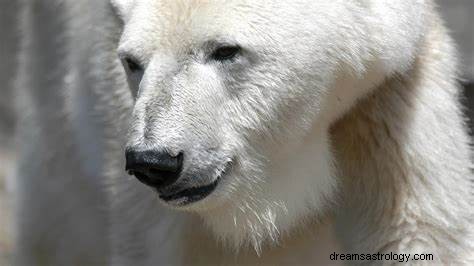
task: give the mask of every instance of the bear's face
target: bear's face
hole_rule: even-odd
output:
[[[333,190],[334,180],[327,132],[331,123],[353,105],[356,100],[367,92],[367,88],[380,82],[396,63],[401,68],[405,62],[398,57],[392,58],[387,51],[383,57],[377,55],[384,47],[375,36],[368,35],[364,15],[369,19],[368,7],[357,1],[336,1],[332,0],[308,1],[125,0],[114,0],[115,4],[124,23],[124,30],[119,47],[119,54],[124,64],[135,103],[128,144],[129,170],[145,183],[155,188],[163,201],[171,207],[196,211],[204,216],[219,234],[235,234],[240,240],[249,236],[249,230],[263,238],[268,237],[315,209],[320,210]]]

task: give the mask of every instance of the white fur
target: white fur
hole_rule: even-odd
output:
[[[78,162],[84,163],[74,174],[92,188],[86,193],[77,190],[77,185],[61,185],[53,191],[70,191],[97,201],[106,196],[108,200],[100,213],[86,214],[89,204],[79,204],[67,212],[79,225],[90,215],[96,219],[95,230],[104,230],[104,215],[110,220],[110,256],[90,255],[117,265],[238,264],[314,264],[330,254],[314,254],[329,237],[319,238],[308,233],[333,220],[345,251],[365,253],[433,253],[439,263],[472,264],[474,245],[473,227],[471,153],[458,98],[455,52],[431,1],[353,0],[239,1],[113,0],[112,4],[123,24],[123,32],[118,42],[118,23],[101,1],[88,5],[64,1],[58,6],[65,18],[49,18],[64,35],[58,47],[68,58],[62,67],[54,64],[62,61],[53,48],[49,67],[28,70],[29,65],[37,63],[36,48],[49,47],[50,39],[32,34],[24,42],[19,83],[26,88],[20,98],[37,116],[22,131],[40,130],[37,136],[25,135],[25,139],[38,146],[38,138],[52,151],[37,152],[23,159],[22,181],[18,186],[20,220],[41,220],[30,212],[28,200],[36,200],[43,208],[53,204],[44,193]],[[186,186],[205,185],[215,180],[227,162],[232,162],[232,168],[213,193],[202,201],[181,207],[161,202],[153,191],[123,173],[123,154],[126,147],[164,148],[171,153],[185,152],[184,171],[194,178],[179,179]],[[244,49],[233,62],[216,62],[208,58],[217,43],[238,44]],[[114,53],[116,43],[120,57],[132,56],[145,66],[143,78],[132,76],[127,80]],[[25,232],[42,232],[43,226],[19,225],[19,250],[31,261],[38,257],[37,251],[25,248]],[[45,244],[46,254],[67,251],[75,255],[91,252],[86,246],[70,247],[53,242]],[[53,173],[41,172],[41,183],[33,182],[37,167],[29,161],[48,167],[56,161],[62,162]],[[50,34],[47,28],[28,21],[38,14],[29,13],[24,16],[24,28]],[[34,92],[48,85],[50,95],[67,96],[54,102],[43,99]],[[59,122],[62,126],[61,143],[45,129],[56,128]],[[42,190],[32,199],[24,196],[34,184]],[[61,229],[73,236],[82,232],[72,225]],[[56,106],[65,117],[47,116]],[[60,155],[69,152],[77,153],[78,161]],[[93,14],[86,20],[76,13],[85,10]],[[64,262],[46,255],[45,264]],[[82,27],[94,20],[99,30]],[[88,239],[100,243],[105,239],[92,234]],[[58,77],[42,85],[45,74]],[[83,44],[92,34],[92,47]],[[62,206],[74,201],[65,196]],[[101,175],[104,180],[82,178]],[[93,107],[95,114],[87,113],[88,105]],[[59,88],[66,88],[66,94],[58,93]],[[23,154],[28,155],[32,150],[24,149]],[[52,154],[48,160],[41,154]]]

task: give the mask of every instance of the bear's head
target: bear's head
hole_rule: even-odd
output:
[[[288,231],[301,221],[318,216],[330,205],[337,183],[330,143],[329,126],[352,107],[356,101],[389,76],[406,71],[413,61],[423,30],[425,1],[358,0],[232,1],[220,0],[112,0],[124,27],[118,50],[128,77],[131,95],[135,100],[126,153],[129,172],[154,189],[167,206],[179,210],[197,212],[219,236],[232,240],[237,246],[249,240],[257,249],[264,239],[276,240],[280,233]]]

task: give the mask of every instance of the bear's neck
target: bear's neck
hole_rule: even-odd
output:
[[[337,231],[344,243],[346,249],[353,252],[388,252],[409,253],[414,250],[427,253],[433,253],[440,259],[454,259],[435,252],[440,251],[439,244],[448,242],[454,245],[462,235],[454,236],[447,230],[447,226],[456,226],[460,231],[467,230],[469,218],[464,210],[469,208],[467,199],[464,203],[454,200],[462,198],[459,193],[469,199],[470,154],[467,136],[458,100],[458,93],[454,70],[455,60],[449,56],[453,54],[450,43],[444,43],[439,40],[447,39],[441,29],[437,29],[427,36],[427,40],[413,66],[406,74],[397,75],[389,79],[367,97],[360,102],[331,128],[333,151],[342,180],[344,201],[342,208],[337,216]],[[457,197],[449,197],[455,192]]]

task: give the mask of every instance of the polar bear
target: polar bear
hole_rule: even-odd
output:
[[[24,148],[18,188],[19,202],[18,250],[31,262],[41,258],[45,264],[64,263],[68,254],[79,260],[86,254],[95,259],[81,263],[109,263],[117,265],[315,265],[330,257],[315,255],[322,239],[317,232],[323,223],[333,223],[343,254],[403,254],[411,256],[410,264],[434,263],[414,260],[415,255],[432,255],[436,262],[446,264],[472,264],[474,251],[473,198],[470,143],[458,97],[455,49],[431,0],[401,1],[379,0],[322,1],[112,0],[116,18],[103,1],[58,1],[52,7],[39,3],[29,4],[22,21],[31,32],[24,43],[19,82],[25,87],[22,104],[34,110],[23,122],[23,138],[36,146]],[[28,199],[43,207],[58,204],[69,222],[57,230],[66,234],[65,239],[80,239],[71,246],[58,236],[43,246],[41,236],[56,220],[39,221],[42,217],[28,206]],[[382,264],[396,261],[375,259],[368,261],[349,261],[354,264]],[[38,93],[37,87],[50,89],[48,94]],[[46,47],[50,54],[35,54]],[[31,233],[39,235],[31,246]],[[59,110],[57,117],[48,115],[52,110]],[[63,33],[53,40],[43,37]],[[72,176],[72,181],[65,182],[63,176]],[[49,24],[34,23],[44,18]]]

